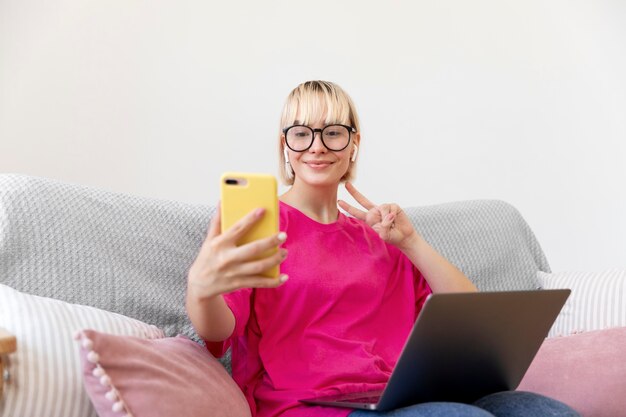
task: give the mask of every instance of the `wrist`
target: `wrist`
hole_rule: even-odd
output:
[[[398,247],[402,252],[408,255],[408,252],[415,250],[419,246],[423,239],[416,231],[412,231],[414,232],[401,241]]]
[[[201,280],[196,280],[189,276],[187,282],[187,300],[202,303],[214,298],[220,293],[214,289],[212,285],[207,284]]]

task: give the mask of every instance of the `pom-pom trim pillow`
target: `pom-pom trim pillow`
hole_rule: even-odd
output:
[[[183,336],[151,340],[111,335],[86,329],[77,336],[80,343],[85,387],[100,417],[192,417],[205,415],[215,417],[250,417],[250,409],[243,394],[221,364],[202,346]]]

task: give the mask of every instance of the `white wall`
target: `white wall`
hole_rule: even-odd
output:
[[[230,2],[139,0],[84,1],[0,0],[0,171],[51,177],[133,194],[201,203],[216,202],[218,175],[225,170],[276,171],[275,141],[281,105],[291,88],[308,79],[327,79],[341,84],[355,99],[363,123],[357,186],[374,201],[395,201],[403,205],[425,205],[456,200],[486,198],[504,199],[518,207],[536,233],[554,270],[594,270],[626,266],[626,194],[624,190],[626,144],[626,2],[617,0],[441,1],[338,1],[294,2],[277,0]]]

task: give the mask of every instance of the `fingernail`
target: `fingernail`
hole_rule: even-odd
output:
[[[289,278],[288,275],[281,275],[280,278],[280,282],[286,282],[288,279]]]
[[[281,257],[284,258],[287,256],[287,250],[283,249],[281,249]]]
[[[287,237],[287,234],[284,232],[280,232],[277,236],[280,241],[285,241]]]
[[[260,217],[261,216],[262,216],[265,210],[264,208],[258,208],[256,211],[256,216]]]

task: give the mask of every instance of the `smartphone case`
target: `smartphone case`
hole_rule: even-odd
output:
[[[261,207],[265,208],[265,213],[262,219],[236,243],[239,246],[263,238],[271,236],[278,232],[279,222],[279,213],[277,191],[277,182],[274,176],[267,174],[232,172],[227,172],[222,175],[220,183],[221,197],[221,224],[222,232],[227,230],[243,217],[253,210]],[[276,266],[260,275],[274,278],[278,276],[280,267]],[[277,249],[271,249],[261,254],[257,259],[263,258],[275,253]],[[229,184],[232,180],[236,180],[237,184]]]

